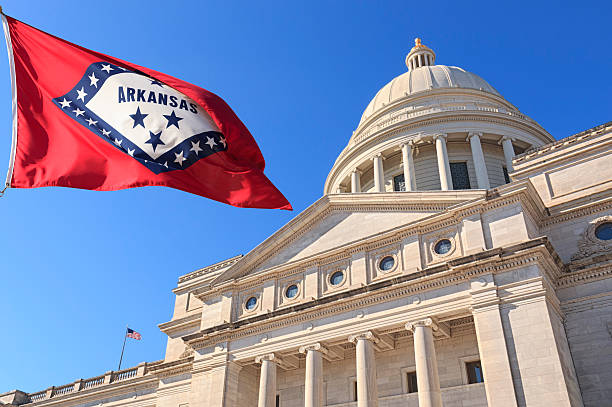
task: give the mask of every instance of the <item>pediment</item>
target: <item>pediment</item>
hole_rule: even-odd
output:
[[[438,213],[460,203],[480,198],[484,195],[484,191],[471,191],[435,191],[384,193],[341,194],[324,196],[251,251],[216,279],[212,285],[253,274],[257,274],[284,264],[303,260],[335,249],[348,243],[355,242],[408,224]]]

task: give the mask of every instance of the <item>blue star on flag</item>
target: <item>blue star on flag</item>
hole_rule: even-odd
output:
[[[167,126],[166,128],[170,127],[172,125],[176,126],[177,130],[179,127],[178,121],[183,120],[183,118],[176,116],[174,110],[173,110],[171,114],[172,115],[162,115],[166,118],[167,122]]]
[[[162,130],[158,133],[153,133],[151,130],[149,133],[150,139],[145,142],[146,143],[151,144],[153,148],[153,151],[155,151],[157,146],[161,144],[161,145],[165,145],[165,144],[162,140],[161,142],[161,138]]]
[[[133,128],[134,128],[138,125],[140,125],[144,128],[145,127],[144,122],[144,118],[149,115],[141,113],[140,109],[138,106],[136,113],[132,115],[128,115],[134,120]]]

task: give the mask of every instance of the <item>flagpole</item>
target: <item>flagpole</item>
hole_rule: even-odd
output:
[[[121,355],[118,367],[118,371],[121,370],[121,365],[124,352],[127,337],[127,333],[128,327],[126,324],[126,330],[124,334],[124,340]]]
[[[0,198],[6,189],[10,187],[13,173],[17,140],[17,91],[15,69],[12,42],[7,19],[0,5],[0,14],[5,35],[11,75],[12,101],[12,140],[11,151],[9,159],[9,167],[4,188],[0,189]]]

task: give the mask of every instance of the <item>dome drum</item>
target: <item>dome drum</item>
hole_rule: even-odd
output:
[[[441,183],[437,166],[436,135],[429,135],[420,134],[402,142],[397,142],[375,153],[382,158],[382,190],[377,190],[375,184],[375,169],[371,159],[361,159],[354,169],[343,174],[337,188],[329,193],[358,192],[386,192],[439,190],[444,189]],[[447,189],[479,189],[477,170],[473,156],[468,132],[444,134],[449,165],[451,172],[449,181],[453,185]],[[509,139],[499,135],[477,133],[480,141],[484,162],[486,177],[490,188],[499,186],[508,182],[509,172],[505,158],[502,140]],[[411,156],[411,161],[407,165],[411,166],[410,181],[406,182],[407,177],[404,168],[406,159],[403,150],[407,150]],[[528,147],[528,143],[516,143],[513,148],[516,154],[521,153]],[[354,171],[358,172],[359,186],[355,188]]]

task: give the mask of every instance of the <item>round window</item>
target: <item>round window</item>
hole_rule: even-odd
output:
[[[285,296],[290,299],[291,299],[297,296],[298,292],[298,286],[295,284],[291,284],[293,285],[288,286],[285,292]]]
[[[390,256],[386,256],[384,257],[383,257],[379,264],[379,268],[383,271],[388,271],[392,269],[395,263],[394,257]]]
[[[344,272],[340,271],[337,271],[333,273],[330,278],[330,283],[335,286],[340,284],[343,282],[344,278]]]
[[[435,253],[442,255],[447,253],[451,250],[452,246],[451,240],[447,239],[443,239],[439,241],[435,245],[434,249]]]
[[[597,227],[595,230],[595,235],[598,239],[606,241],[608,240],[612,240],[612,222],[605,222]]]
[[[245,306],[245,308],[248,310],[252,310],[256,307],[257,303],[257,298],[255,297],[251,297],[246,301]]]

